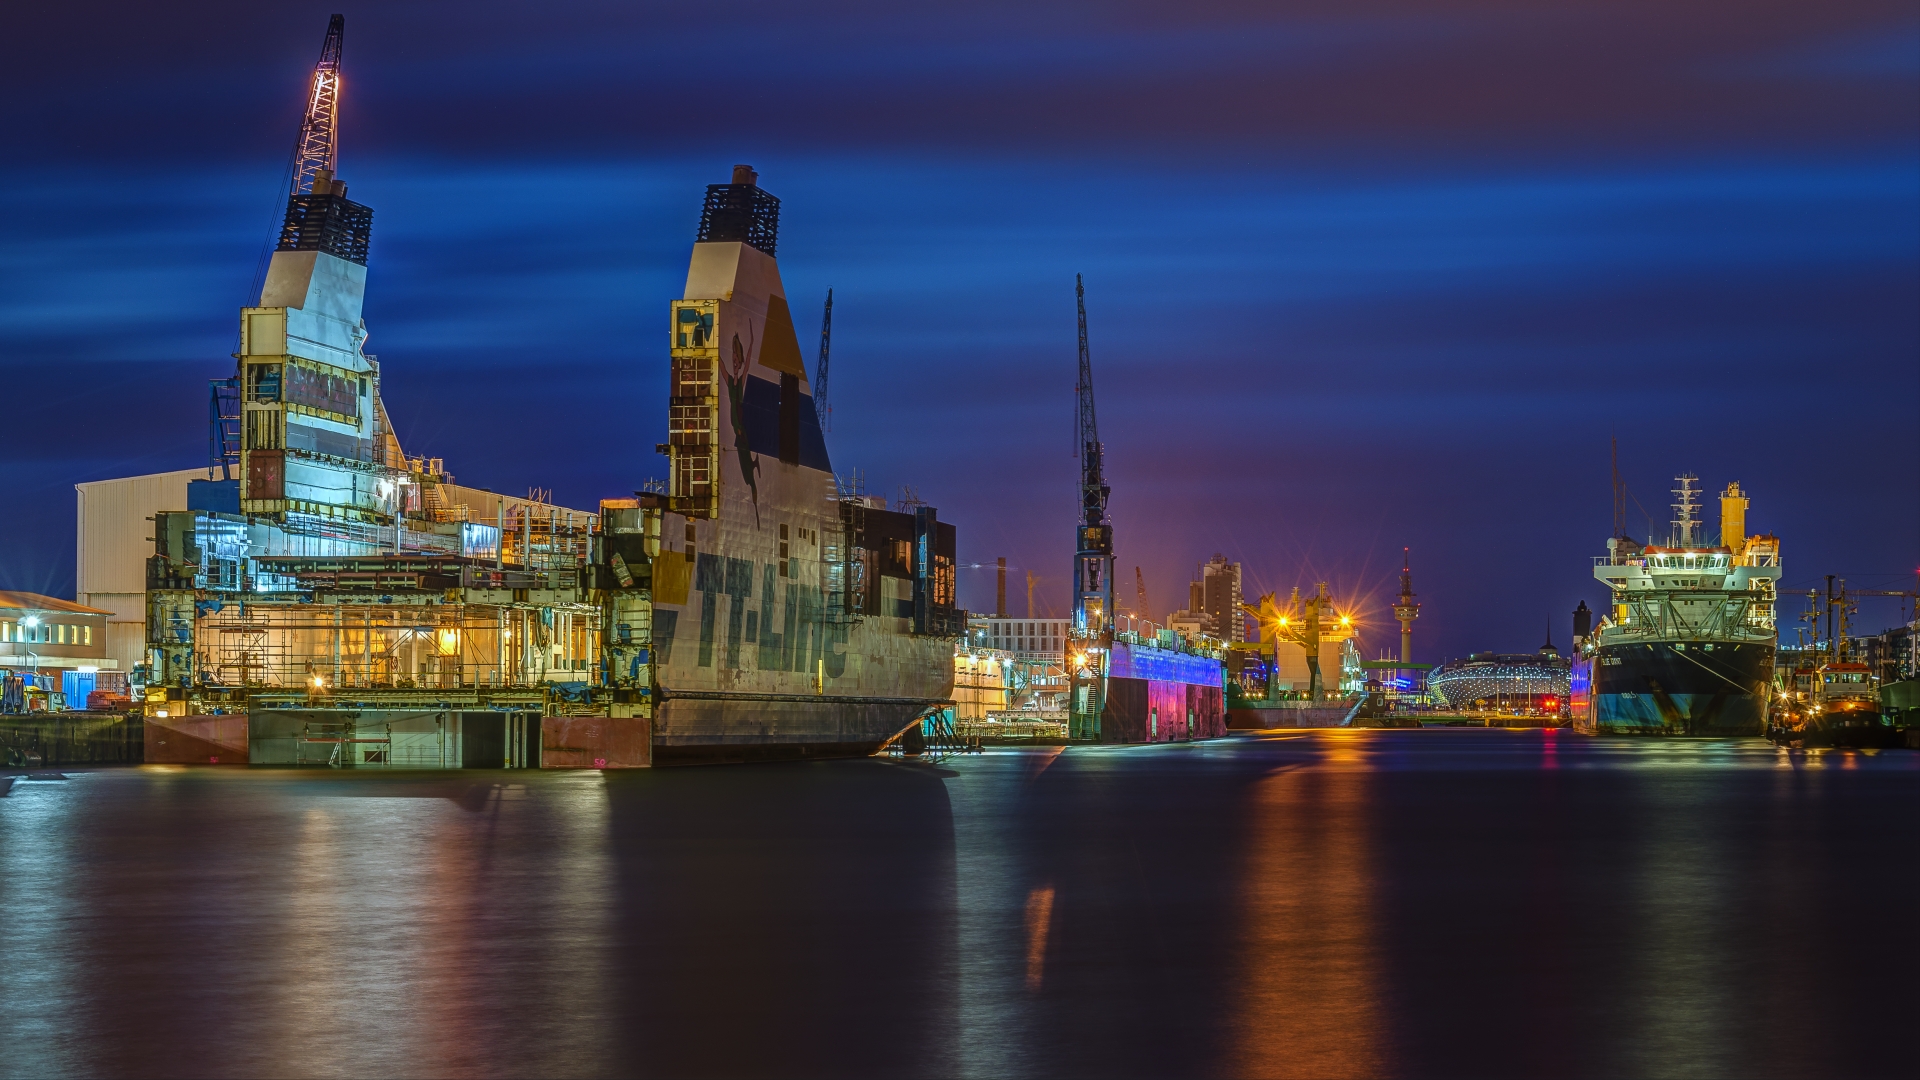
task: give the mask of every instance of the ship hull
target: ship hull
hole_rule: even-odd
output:
[[[1577,726],[1595,733],[1722,737],[1763,736],[1766,728],[1774,650],[1768,642],[1644,642],[1602,645],[1591,659],[1591,697],[1585,722]]]
[[[653,763],[663,766],[862,757],[872,755],[921,718],[934,703],[916,699],[817,698],[810,700],[771,698],[667,698],[656,711],[653,745]]]
[[[690,265],[684,297],[671,305],[670,475],[665,492],[651,492],[618,511],[603,545],[609,601],[604,661],[612,687],[652,723],[652,761],[661,765],[849,757],[870,755],[953,697],[954,639],[964,629],[954,599],[955,530],[925,504],[893,510],[864,497],[844,497],[833,471],[771,242],[706,237],[704,225]],[[768,200],[751,182],[709,188],[709,210],[730,199]]]

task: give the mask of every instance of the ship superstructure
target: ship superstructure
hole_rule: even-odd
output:
[[[538,759],[539,724],[557,687],[585,689],[592,677],[599,614],[578,583],[594,521],[591,513],[557,507],[540,495],[518,498],[455,485],[439,459],[408,458],[387,419],[379,360],[366,351],[365,296],[374,211],[350,198],[338,174],[343,18],[331,19],[309,85],[281,227],[256,302],[240,310],[235,374],[211,387],[209,478],[188,483],[186,507],[156,512],[146,575],[146,662],[135,668],[147,716],[157,722],[207,715],[242,717],[244,734],[226,752],[261,763],[408,766],[522,763]]]
[[[1765,732],[1777,639],[1775,600],[1781,570],[1779,538],[1744,533],[1748,497],[1735,482],[1721,495],[1721,542],[1711,545],[1700,536],[1698,479],[1691,474],[1678,477],[1671,534],[1667,545],[1641,545],[1619,534],[1609,541],[1609,555],[1595,559],[1594,575],[1611,590],[1610,611],[1580,646],[1572,678],[1575,728],[1586,732],[1710,736],[1758,736]]]
[[[658,448],[671,459],[667,491],[603,503],[596,592],[605,607],[607,686],[653,721],[655,757],[661,762],[871,753],[953,695],[953,646],[965,626],[955,598],[955,529],[927,505],[889,511],[881,500],[842,488],[834,476],[777,261],[779,203],[748,166],[736,166],[731,181],[708,189],[682,298],[668,310],[669,441]]]

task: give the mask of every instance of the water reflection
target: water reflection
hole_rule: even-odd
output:
[[[651,771],[609,778],[615,849],[620,868],[617,956],[624,1061],[656,1075],[953,1075],[958,1071],[955,859],[951,810],[940,769],[876,761]]]
[[[1280,767],[1254,787],[1244,812],[1248,817],[1247,856],[1241,884],[1237,990],[1232,1004],[1234,1041],[1230,1072],[1240,1076],[1325,1078],[1378,1075],[1391,1071],[1382,1029],[1368,817],[1370,777],[1358,739],[1328,738],[1324,757],[1316,763]]]
[[[1897,918],[1920,902],[1920,873],[1904,831],[1920,811],[1920,754],[1782,754],[1763,744],[1602,741],[1540,732],[1312,732],[1196,745],[990,753],[927,766],[874,761],[619,773],[414,775],[205,769],[99,770],[65,783],[19,783],[0,803],[0,1039],[8,1072],[35,1075],[1352,1075],[1899,1074],[1911,1057],[1897,1019],[1918,1007],[1910,975],[1920,951]]]
[[[74,781],[16,781],[0,805],[4,815],[4,834],[0,834],[0,954],[6,965],[0,976],[0,1042],[7,1072],[14,1075],[58,1075],[82,1072],[81,1033],[69,1021],[82,989],[73,972],[77,954],[61,946],[76,931],[86,912],[76,909],[72,879],[79,861],[72,849],[75,827],[65,786]]]

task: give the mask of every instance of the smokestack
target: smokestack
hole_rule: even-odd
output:
[[[996,596],[995,617],[1002,619],[1007,618],[1006,599],[1007,573],[1006,557],[999,557],[997,561],[997,589]]]
[[[738,164],[733,167],[731,184],[738,185],[757,186],[757,173],[750,165]]]
[[[1721,498],[1721,544],[1736,556],[1743,554],[1746,541],[1745,516],[1750,503],[1738,483],[1729,483]]]

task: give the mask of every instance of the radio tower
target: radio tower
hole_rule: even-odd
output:
[[[1401,644],[1399,662],[1404,665],[1411,663],[1411,639],[1413,622],[1419,617],[1420,607],[1411,586],[1410,549],[1403,549],[1403,569],[1400,578],[1400,591],[1393,608],[1394,616],[1401,626]],[[1410,674],[1413,669],[1405,668]]]
[[[337,111],[344,24],[344,15],[334,14],[330,19],[319,60],[314,69],[304,118],[296,144],[290,195],[311,193],[316,175],[324,170],[329,178],[337,172],[338,122]]]
[[[1098,738],[1104,696],[1106,651],[1111,644],[1113,601],[1112,571],[1115,559],[1107,507],[1110,489],[1104,480],[1103,447],[1098,435],[1082,278],[1076,274],[1076,296],[1078,320],[1078,361],[1076,429],[1076,448],[1080,465],[1080,515],[1076,527],[1076,550],[1070,650],[1083,658],[1071,667],[1069,738]]]

